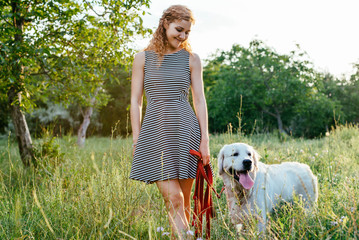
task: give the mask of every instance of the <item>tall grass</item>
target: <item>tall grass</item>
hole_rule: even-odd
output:
[[[47,151],[38,157],[43,163],[36,170],[24,168],[19,157],[16,143],[10,139],[0,139],[0,239],[169,239],[165,232],[170,232],[163,202],[155,186],[128,179],[132,160],[131,139],[92,138],[88,139],[84,148],[77,148],[75,137],[64,137],[53,141],[63,155],[58,157],[55,162],[51,162],[57,156],[49,156]],[[291,205],[282,204],[269,217],[266,239],[358,239],[359,209],[358,199],[359,191],[359,128],[352,126],[343,126],[331,131],[329,136],[314,140],[287,138],[283,141],[273,134],[245,136],[231,132],[211,137],[211,149],[214,172],[218,172],[216,156],[223,145],[234,142],[245,142],[253,145],[262,156],[262,161],[268,164],[286,161],[295,161],[307,163],[319,180],[319,196],[318,205],[311,213],[307,213],[300,203]],[[239,236],[230,222],[225,196],[220,199],[214,198],[217,216],[212,222],[212,239],[253,239],[260,238],[254,225],[249,225]],[[215,176],[214,183],[218,191],[222,188],[223,183],[219,177]],[[161,226],[164,231],[157,231]]]

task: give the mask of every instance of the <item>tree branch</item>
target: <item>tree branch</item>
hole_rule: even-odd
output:
[[[274,73],[272,72],[270,72],[270,75],[266,78],[264,78],[264,85],[266,86],[267,90],[270,90],[270,86],[268,85],[268,81],[272,78]],[[263,77],[264,75],[265,77],[265,75],[262,68],[259,64],[256,64],[260,71]]]
[[[2,20],[3,20],[9,25],[11,26],[14,25],[5,18],[2,18]]]
[[[276,118],[277,116],[277,115],[264,109],[262,109],[263,112],[268,114]]]
[[[97,13],[92,6],[88,1],[85,1],[88,6],[96,15],[100,17],[104,17],[105,15],[109,13],[110,12],[106,12],[106,11],[102,14]]]

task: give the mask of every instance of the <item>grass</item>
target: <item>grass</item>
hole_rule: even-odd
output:
[[[128,179],[132,160],[130,139],[92,138],[87,139],[85,148],[79,149],[76,145],[76,140],[73,136],[53,140],[53,151],[40,151],[39,157],[41,165],[36,171],[30,168],[25,169],[20,160],[16,143],[10,138],[0,139],[0,239],[169,239],[162,233],[170,231],[163,202],[155,186]],[[352,126],[342,126],[330,132],[329,136],[314,140],[288,138],[281,140],[274,134],[245,136],[231,133],[211,136],[212,164],[217,173],[217,161],[216,156],[223,144],[235,142],[245,142],[253,145],[262,156],[262,161],[269,164],[287,161],[298,161],[309,165],[319,181],[319,196],[318,205],[311,214],[306,213],[301,204],[281,204],[269,218],[266,239],[358,239],[359,209],[358,197],[359,193],[359,128]],[[220,199],[213,197],[217,216],[212,222],[212,239],[254,239],[259,238],[254,225],[250,225],[239,237],[230,222],[225,196]],[[223,184],[219,177],[215,176],[214,183],[219,192]],[[36,144],[44,146],[50,140],[38,139]],[[160,227],[164,227],[162,232],[156,231]]]

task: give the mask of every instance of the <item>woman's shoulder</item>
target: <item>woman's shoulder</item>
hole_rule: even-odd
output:
[[[199,55],[197,53],[191,52],[190,54],[189,52],[190,58],[191,59],[195,61],[201,61]]]
[[[198,54],[193,52],[191,54],[190,52],[189,59],[190,66],[191,68],[194,67],[201,67],[201,60]]]
[[[142,59],[143,58],[144,60],[146,52],[147,51],[141,51],[135,54],[135,60],[137,58],[138,59]]]
[[[135,54],[133,63],[136,64],[141,64],[142,66],[142,62],[144,65],[145,61],[145,51],[140,51],[142,52],[139,52]]]

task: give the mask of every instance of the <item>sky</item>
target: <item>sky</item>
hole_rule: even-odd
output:
[[[291,51],[296,49],[296,44],[299,44],[301,49],[307,52],[310,60],[318,71],[328,72],[337,77],[348,76],[353,73],[352,63],[359,63],[359,0],[225,0],[152,0],[150,9],[146,10],[151,14],[143,17],[145,27],[156,29],[160,17],[165,9],[174,4],[183,4],[190,8],[197,22],[192,27],[189,40],[194,50],[203,60],[215,53],[217,49],[228,51],[233,44],[239,44],[245,47],[249,46],[250,41],[257,39],[261,40],[280,54],[287,54]],[[143,49],[148,43],[150,38],[136,41],[137,49]]]

